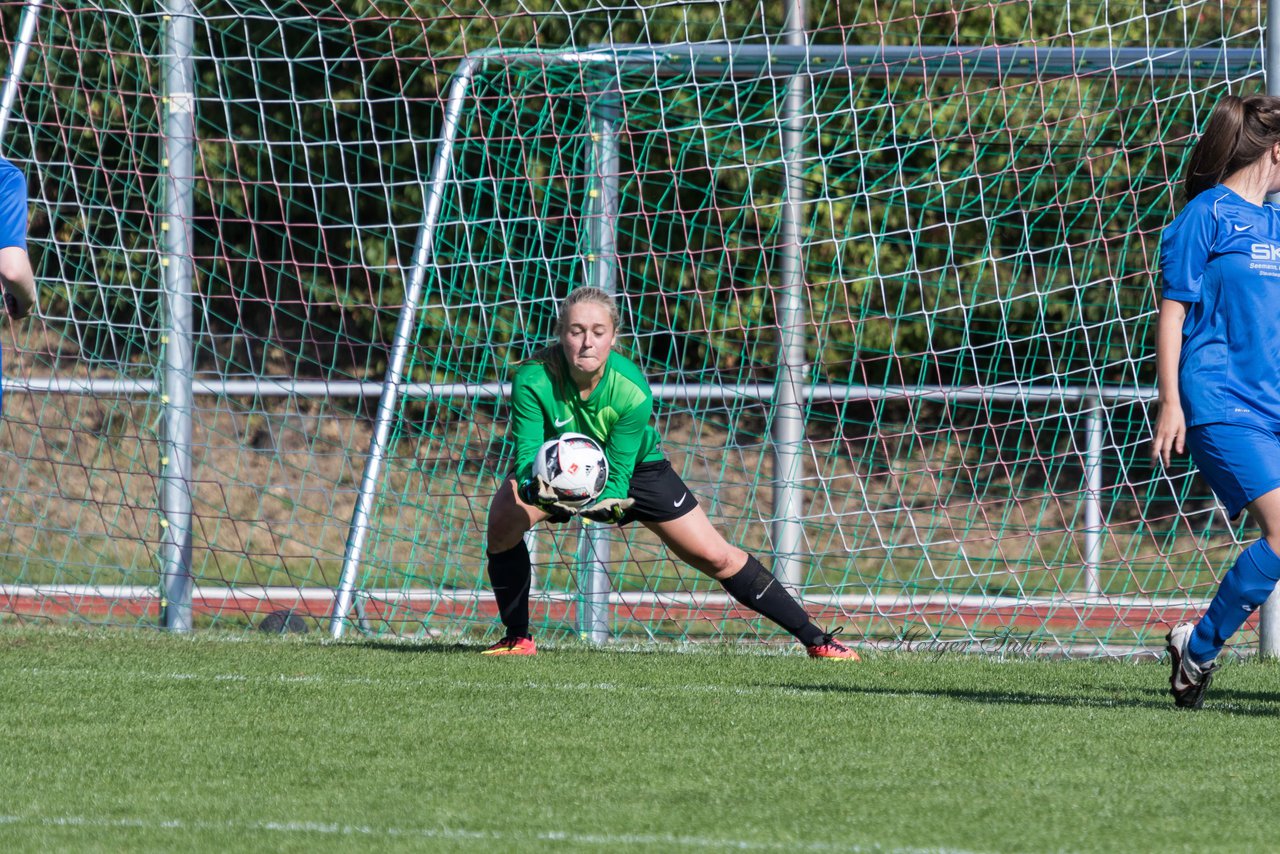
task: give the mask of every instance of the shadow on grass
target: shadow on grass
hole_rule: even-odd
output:
[[[793,691],[892,697],[929,697],[988,705],[1055,706],[1074,708],[1137,708],[1164,709],[1173,712],[1187,712],[1176,708],[1166,690],[1140,689],[1141,697],[1126,696],[1072,695],[1015,691],[994,691],[959,689],[900,689],[847,685],[783,684],[774,686]],[[1267,717],[1280,717],[1280,692],[1239,691],[1211,688],[1199,713],[1221,713]]]
[[[480,639],[467,643],[429,639],[386,640],[373,638],[363,639],[352,638],[342,643],[353,649],[424,654],[478,654],[499,639],[496,635],[488,639]],[[671,649],[649,644],[605,647],[583,641],[553,639],[549,642],[538,640],[539,656],[560,656],[570,654],[583,654],[594,657],[623,655],[629,658],[668,657],[673,654]],[[741,647],[729,644],[719,646],[707,644],[699,652],[714,654],[720,652],[741,654]]]
[[[425,655],[478,655],[486,645],[482,644],[445,643],[434,641],[391,641],[366,640],[350,642],[349,646],[354,649]]]

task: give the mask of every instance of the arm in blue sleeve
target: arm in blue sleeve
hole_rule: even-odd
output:
[[[1160,247],[1161,295],[1165,298],[1187,303],[1200,302],[1203,278],[1217,230],[1217,221],[1211,208],[1203,206],[1188,207],[1163,233]]]

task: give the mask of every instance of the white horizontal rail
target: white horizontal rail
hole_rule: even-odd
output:
[[[910,399],[971,401],[992,400],[1018,400],[1033,401],[1101,399],[1113,401],[1144,401],[1156,399],[1156,390],[1126,386],[1071,386],[1007,384],[988,386],[904,385],[877,386],[831,383],[805,385],[799,390],[808,401]],[[383,385],[380,381],[329,381],[265,378],[242,380],[193,380],[193,393],[204,396],[375,398],[381,396]],[[6,392],[19,392],[128,397],[143,397],[162,393],[160,380],[137,379],[56,377],[4,377],[3,384]],[[652,383],[653,397],[665,400],[771,400],[775,394],[773,383]],[[420,399],[496,398],[509,396],[510,383],[404,383],[400,395]]]

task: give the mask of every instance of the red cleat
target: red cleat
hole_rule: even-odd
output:
[[[840,629],[833,633],[824,635],[822,643],[806,647],[808,657],[820,659],[831,659],[853,661],[860,661],[860,656],[852,649],[845,645],[835,638],[835,634],[839,633]]]
[[[486,649],[482,650],[481,654],[497,656],[511,655],[518,656],[531,656],[536,654],[537,650],[535,642],[530,637],[505,637]]]

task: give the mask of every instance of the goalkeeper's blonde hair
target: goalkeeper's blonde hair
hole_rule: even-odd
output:
[[[569,310],[575,305],[582,303],[594,303],[602,306],[608,311],[610,319],[616,333],[620,325],[620,313],[615,300],[612,295],[600,288],[592,286],[581,286],[576,288],[562,301],[558,315],[557,328],[557,335],[562,337],[566,329]]]
[[[615,333],[612,349],[621,351],[619,330],[621,317],[617,303],[612,295],[598,287],[584,285],[576,288],[561,302],[557,319],[557,343],[543,347],[534,352],[526,361],[542,363],[555,380],[561,381],[566,378],[564,361],[559,341],[566,331],[569,311],[574,306],[581,303],[593,303],[604,307],[607,311]]]

